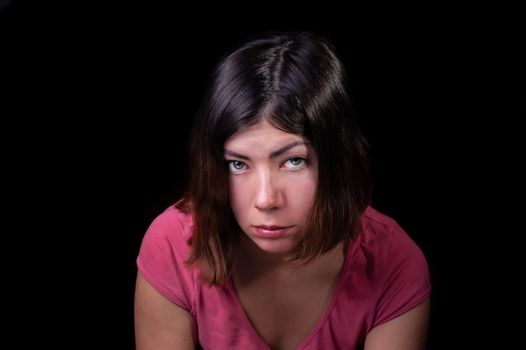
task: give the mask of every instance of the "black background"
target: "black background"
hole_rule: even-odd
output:
[[[514,10],[400,7],[363,9],[322,5],[281,6],[261,3],[252,8],[199,5],[200,9],[158,2],[51,4],[14,1],[0,15],[2,46],[2,115],[8,180],[4,181],[11,209],[7,223],[16,223],[14,251],[32,258],[16,260],[21,269],[10,278],[15,296],[23,296],[23,301],[15,305],[15,328],[36,334],[40,342],[69,347],[133,348],[133,289],[136,270],[135,261],[144,232],[153,218],[182,194],[187,134],[211,70],[225,51],[255,33],[272,30],[310,30],[331,39],[347,68],[359,120],[372,149],[375,188],[373,206],[396,219],[424,251],[429,263],[433,287],[429,349],[464,348],[479,344],[501,346],[514,326],[509,317],[520,305],[515,304],[517,277],[512,268],[520,263],[514,252],[519,229],[507,225],[516,215],[511,201],[500,195],[520,190],[511,184],[517,174],[508,166],[520,163],[517,129],[514,123],[524,117],[523,72],[519,47],[523,44],[522,25],[514,18]],[[33,337],[20,337],[19,343],[34,342]]]

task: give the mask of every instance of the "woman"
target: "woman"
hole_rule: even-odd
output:
[[[370,207],[371,188],[366,151],[366,142],[359,131],[347,92],[344,69],[329,42],[310,33],[277,33],[254,38],[227,55],[215,69],[210,86],[195,120],[191,137],[191,157],[193,161],[188,191],[184,198],[159,216],[151,225],[144,238],[139,255],[135,303],[136,340],[138,349],[349,349],[424,349],[428,322],[430,285],[426,261],[420,250],[396,222]]]

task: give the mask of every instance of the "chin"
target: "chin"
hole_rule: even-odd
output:
[[[295,240],[285,239],[271,240],[267,240],[257,239],[251,238],[252,242],[262,251],[270,254],[285,255],[289,254],[296,248],[298,244]]]

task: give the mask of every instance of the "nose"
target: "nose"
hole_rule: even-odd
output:
[[[259,177],[259,182],[256,196],[255,201],[255,207],[260,210],[264,211],[268,211],[272,210],[277,209],[282,206],[283,201],[283,197],[281,192],[277,183],[271,179],[270,174],[261,174]]]

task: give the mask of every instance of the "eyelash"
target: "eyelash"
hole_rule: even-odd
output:
[[[308,163],[307,159],[302,157],[296,156],[297,157],[292,157],[287,159],[285,162],[286,163],[292,160],[299,160],[302,162],[298,165],[294,165],[295,169],[299,170],[300,169],[307,165]]]
[[[233,171],[232,166],[236,163],[244,165],[246,165],[242,162],[234,160],[229,160],[231,161],[226,161],[227,166],[229,171],[232,172],[239,171],[242,169],[235,169],[235,167]]]
[[[284,165],[292,160],[300,160],[302,163],[299,164],[289,168],[293,171],[297,171],[308,165],[308,159],[307,159],[303,157],[295,156],[296,157],[291,157],[285,160]],[[245,170],[243,169],[238,169],[232,168],[233,164],[237,163],[242,165],[246,167],[246,164],[240,161],[236,160],[227,160],[226,163],[227,167],[230,172],[235,174],[239,172]]]

